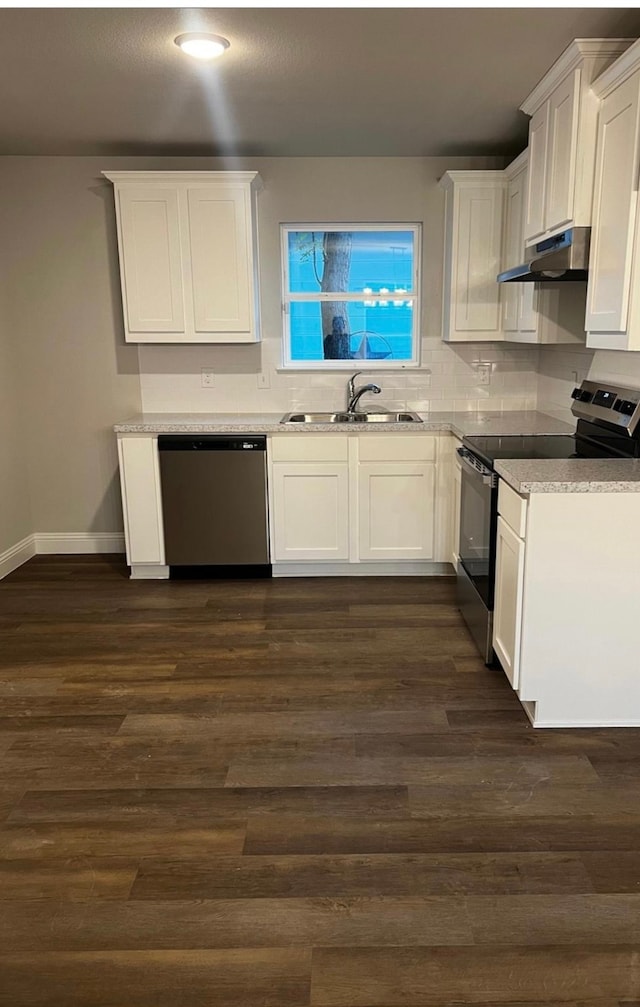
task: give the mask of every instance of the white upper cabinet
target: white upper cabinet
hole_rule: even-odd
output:
[[[502,284],[502,327],[505,341],[535,344],[564,343],[585,343],[584,320],[585,284],[581,282],[545,283],[525,282],[508,282]],[[507,183],[502,270],[507,270],[521,264],[525,259],[524,235],[528,173],[528,154],[526,150],[504,170]]]
[[[612,61],[627,49],[633,40],[627,39],[575,39],[521,106],[522,111],[531,116],[529,136],[529,171],[525,217],[524,240],[528,245],[571,225],[590,226],[595,157],[595,139],[598,102],[591,89],[592,82]]]
[[[638,292],[640,281],[640,230],[637,219],[640,160],[640,42],[631,47],[596,83],[595,89],[601,101],[598,125],[595,186],[586,318],[587,345],[594,348],[626,350],[640,350],[640,306]]]
[[[256,172],[104,172],[114,185],[126,341],[148,343],[253,343],[260,339],[258,309],[256,194],[261,184]]]
[[[506,181],[503,171],[450,171],[443,176],[439,183],[446,192],[443,303],[443,341],[491,341],[502,340],[501,296],[496,277],[500,269],[504,204]]]

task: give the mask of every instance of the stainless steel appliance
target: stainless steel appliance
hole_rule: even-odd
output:
[[[631,458],[640,457],[640,390],[586,380],[572,392],[572,411],[578,418],[576,433],[571,435],[498,436],[466,437],[458,451],[462,467],[458,585],[458,602],[461,613],[486,662],[490,663],[494,658],[492,645],[497,517],[498,479],[493,463],[500,459],[587,458],[604,457]]]
[[[266,442],[265,436],[181,435],[160,435],[158,440],[166,561],[174,575],[196,567],[201,574],[206,567],[214,567],[213,574],[218,575],[226,568],[253,568],[252,572],[270,574],[267,513]]]
[[[573,227],[561,233],[540,241],[530,248],[527,260],[522,264],[511,268],[498,274],[497,282],[585,281],[587,277],[590,243],[590,227]]]

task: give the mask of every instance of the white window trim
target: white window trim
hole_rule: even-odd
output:
[[[341,223],[335,222],[313,223],[281,223],[281,256],[283,335],[282,370],[315,371],[351,371],[360,364],[368,370],[401,370],[421,367],[420,346],[420,327],[422,279],[422,224],[402,222],[384,223]],[[289,285],[288,233],[301,231],[363,231],[412,231],[414,236],[413,291],[402,294],[404,300],[413,302],[413,313],[412,338],[413,354],[411,360],[391,361],[387,358],[376,360],[365,359],[303,361],[291,359],[290,307],[291,302],[346,301],[360,302],[366,299],[378,301],[393,300],[392,291],[388,297],[369,295],[364,292],[334,293],[290,293]]]

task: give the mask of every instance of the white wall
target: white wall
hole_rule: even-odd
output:
[[[588,376],[594,355],[593,351],[581,346],[559,346],[542,346],[539,351],[538,370],[537,407],[540,411],[575,424],[575,420],[570,411],[572,389]]]
[[[23,157],[0,157],[0,200],[3,221],[2,244],[6,258],[6,293],[11,321],[10,338],[17,360],[21,414],[19,434],[13,442],[13,453],[26,454],[33,529],[37,532],[114,532],[122,527],[113,423],[140,408],[137,349],[124,345],[116,278],[117,257],[112,203],[98,172],[106,159]],[[12,490],[10,507],[15,513],[21,509],[20,495]],[[22,531],[18,525],[10,537]]]
[[[28,480],[27,443],[21,397],[21,387],[17,347],[18,336],[12,321],[8,296],[8,245],[3,243],[0,249],[0,556],[33,533]],[[6,234],[6,219],[0,206],[0,234]]]
[[[343,408],[347,372],[324,374],[299,371],[280,372],[281,336],[280,222],[423,222],[422,366],[421,370],[374,372],[384,391],[375,405],[423,410],[533,408],[536,390],[536,349],[493,344],[447,346],[440,341],[444,196],[436,182],[448,168],[491,168],[503,165],[498,158],[270,158],[247,161],[242,166],[259,170],[266,187],[259,197],[260,260],[263,343],[255,347],[209,346],[140,346],[142,406],[146,412],[185,412],[236,411],[279,412],[299,408]],[[473,363],[489,359],[495,367],[489,387],[479,385]],[[215,388],[200,387],[203,366],[216,372]],[[269,389],[258,389],[258,374],[268,374]],[[222,162],[209,162],[210,167],[225,168]]]

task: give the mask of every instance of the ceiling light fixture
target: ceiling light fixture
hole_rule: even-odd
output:
[[[205,33],[186,33],[176,37],[174,41],[184,52],[191,56],[201,59],[213,59],[219,57],[224,51],[230,47],[229,41],[221,36]]]

